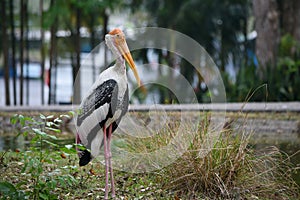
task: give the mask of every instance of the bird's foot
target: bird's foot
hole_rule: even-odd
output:
[[[112,196],[112,198],[115,199],[116,197],[115,193],[113,191]]]
[[[116,195],[114,194],[112,194],[112,199],[116,199]],[[108,200],[109,199],[108,195],[104,197],[104,200]]]

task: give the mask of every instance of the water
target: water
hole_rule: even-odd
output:
[[[27,136],[27,138],[26,138],[22,135],[18,136],[18,137],[15,135],[9,135],[5,134],[7,135],[0,135],[0,152],[2,152],[10,150],[14,151],[17,150],[25,150],[29,148],[30,146],[30,141]],[[73,134],[68,134],[70,135],[64,136],[66,138],[62,139],[61,139],[56,142],[57,144],[62,146],[68,144],[73,144],[75,140]]]
[[[29,146],[29,142],[25,140],[23,136],[18,137],[10,135],[0,135],[0,152],[3,151],[12,150],[21,149],[25,149],[25,147]]]

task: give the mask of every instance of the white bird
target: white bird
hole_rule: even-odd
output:
[[[113,53],[116,58],[115,64],[101,73],[81,103],[79,109],[77,116],[75,120],[77,130],[76,141],[77,144],[81,144],[87,148],[84,150],[77,149],[80,160],[78,165],[82,166],[87,165],[91,160],[99,155],[101,147],[104,146],[105,168],[105,194],[104,198],[108,200],[108,194],[109,186],[108,181],[110,172],[112,198],[115,198],[115,193],[113,173],[111,162],[111,157],[110,144],[112,133],[117,128],[122,116],[124,116],[128,109],[129,98],[128,91],[128,85],[126,73],[126,66],[125,62],[126,60],[133,71],[138,84],[140,87],[140,79],[136,68],[126,42],[124,33],[119,29],[114,29],[105,36],[106,45]]]

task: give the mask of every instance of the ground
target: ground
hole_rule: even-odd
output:
[[[296,128],[291,134],[297,135],[297,123],[299,124],[299,117],[298,113],[242,113],[227,113],[222,136],[212,152],[205,157],[200,159],[195,152],[199,151],[203,142],[201,138],[194,139],[186,152],[172,164],[163,168],[147,173],[132,173],[115,170],[116,186],[116,192],[119,199],[184,199],[188,198],[201,199],[216,197],[222,199],[231,198],[239,196],[250,199],[297,199],[299,195],[299,188],[291,178],[293,173],[299,171],[299,155],[296,148],[290,148],[293,143],[287,142],[286,148],[290,154],[297,153],[291,157],[281,153],[275,148],[270,148],[262,154],[259,150],[271,145],[266,139],[263,145],[251,142],[254,137],[239,138],[235,136],[245,132],[251,132],[250,127],[256,124],[264,128],[257,128],[256,131],[263,130],[269,122],[277,125],[283,122],[293,122],[288,126],[292,129]],[[34,129],[27,139],[31,142],[30,148],[21,149],[15,148],[0,153],[0,167],[1,179],[0,190],[4,196],[3,188],[11,188],[10,194],[17,194],[21,196],[38,197],[44,199],[102,199],[104,195],[104,168],[101,157],[95,160],[86,167],[79,167],[77,155],[72,146],[70,140],[66,140],[65,129],[70,120],[63,117],[60,128],[63,132],[45,131],[46,135]],[[115,144],[120,147],[143,152],[152,151],[153,146],[157,148],[162,145],[161,141],[169,142],[171,134],[178,126],[170,122],[178,122],[179,113],[168,113],[167,129],[163,131],[151,141],[139,139],[125,145],[122,143],[128,139],[117,133],[114,136]],[[135,113],[130,114],[135,119],[139,119],[148,124],[161,122],[160,118],[163,114]],[[209,113],[202,113],[199,122],[199,134],[206,134],[205,120]],[[272,175],[262,176],[260,171],[262,166],[256,163],[265,163],[271,167]],[[63,113],[44,113],[43,116],[50,116],[47,123]],[[261,181],[252,183],[251,176],[260,177]],[[247,183],[258,184],[258,188],[247,188]],[[59,139],[65,138],[61,141],[68,141],[67,143],[50,139],[54,136]],[[0,115],[5,119],[13,115],[5,113]],[[276,137],[283,133],[279,131],[274,133]],[[272,183],[274,188],[268,186],[267,183]],[[249,173],[249,169],[255,169],[253,173]],[[39,113],[34,113],[40,119]],[[285,188],[283,183],[291,188]],[[281,144],[276,144],[282,148]],[[289,161],[293,160],[294,164]]]

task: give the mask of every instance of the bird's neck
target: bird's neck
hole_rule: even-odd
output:
[[[117,72],[121,74],[125,74],[126,72],[126,66],[125,61],[123,57],[119,57],[118,59],[117,57],[116,63],[114,67]]]

